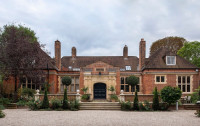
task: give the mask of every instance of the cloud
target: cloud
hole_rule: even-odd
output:
[[[200,18],[199,14],[200,10],[200,2],[197,0],[184,0],[186,1],[178,0],[171,1],[163,0],[147,0],[143,1],[139,0],[76,0],[57,1],[51,0],[46,1],[38,0],[8,0],[6,1],[0,1],[1,8],[0,9],[0,27],[6,24],[14,22],[24,24],[34,30],[42,43],[46,44],[46,48],[51,52],[51,56],[54,57],[54,41],[58,39],[61,41],[62,47],[62,56],[71,55],[71,47],[76,45],[78,55],[122,55],[122,51],[125,44],[129,46],[129,55],[135,56],[139,56],[139,42],[142,37],[147,41],[147,56],[148,56],[151,43],[166,36],[180,36],[185,38],[190,41],[196,40],[200,42],[200,24],[199,26]]]

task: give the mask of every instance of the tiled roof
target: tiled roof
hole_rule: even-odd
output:
[[[160,49],[156,51],[153,55],[152,55],[147,59],[146,57],[145,66],[143,69],[153,69],[151,68],[160,69],[164,69],[168,68],[171,69],[171,68],[175,69],[179,68],[180,69],[188,69],[197,68],[196,66],[192,64],[188,61],[181,57],[171,52],[170,52],[168,48],[160,48]],[[176,56],[176,65],[166,65],[166,56]]]
[[[125,70],[125,66],[131,66],[131,71],[137,71],[138,62],[139,62],[138,58],[134,56],[128,56],[128,58],[124,58],[123,56],[78,56],[75,58],[70,57],[72,56],[64,56],[64,58],[63,56],[61,60],[62,66],[63,67],[68,68],[70,66],[74,68],[82,68],[87,66],[88,65],[95,63],[99,61],[101,61],[108,64],[113,66],[114,67],[124,68]]]

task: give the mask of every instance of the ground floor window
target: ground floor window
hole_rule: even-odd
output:
[[[79,90],[79,77],[77,76],[71,76],[72,82],[68,87],[67,85],[67,91],[71,93],[76,93],[77,90]],[[62,84],[62,76],[61,78],[60,91],[60,92],[64,92],[64,88],[66,87]]]
[[[27,77],[24,77],[20,78],[20,83],[22,88],[28,88],[36,90],[39,89],[40,90],[44,90],[45,77],[44,77],[37,79],[32,79]]]
[[[121,87],[120,89],[125,91],[123,92],[131,92],[129,93],[134,92],[135,92],[137,88],[138,93],[139,91],[140,93],[140,82],[139,80],[139,84],[133,87],[127,84],[126,81],[128,77],[121,77],[121,83],[120,81]]]
[[[183,92],[190,92],[191,90],[191,76],[177,76],[178,78],[178,86],[181,90]]]

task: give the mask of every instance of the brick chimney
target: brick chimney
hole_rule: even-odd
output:
[[[124,58],[128,58],[128,48],[126,44],[123,49],[123,56]]]
[[[140,42],[139,49],[139,70],[141,71],[145,64],[145,60],[146,48],[146,41],[144,41],[143,37]]]
[[[72,53],[71,51],[72,55],[72,58],[76,58],[76,48],[74,47],[72,47]]]
[[[56,66],[60,71],[61,69],[61,45],[60,41],[56,40],[55,43],[55,56]]]

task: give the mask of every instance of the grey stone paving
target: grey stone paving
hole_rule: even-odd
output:
[[[95,111],[94,110],[90,111],[88,110],[74,111],[30,111],[26,109],[5,109],[7,110],[2,110],[6,113],[6,117],[2,119],[0,119],[0,126],[200,126],[200,118],[197,118],[194,114],[195,110],[182,110],[178,111],[160,112],[135,112],[113,111],[103,111],[99,110]]]

